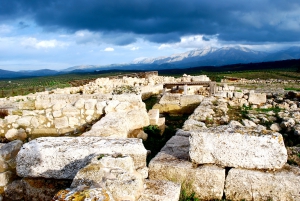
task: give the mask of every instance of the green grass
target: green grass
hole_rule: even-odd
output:
[[[300,91],[300,88],[289,87],[285,87],[287,88],[284,88],[284,90],[289,91]]]

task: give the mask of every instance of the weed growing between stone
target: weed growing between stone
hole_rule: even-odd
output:
[[[147,164],[149,164],[150,160],[155,157],[155,156],[163,147],[170,138],[175,135],[176,132],[178,128],[182,128],[183,123],[185,122],[189,115],[177,116],[171,116],[167,115],[165,116],[166,120],[166,128],[163,134],[161,135],[160,136],[160,131],[158,127],[154,125],[149,125],[151,126],[144,127],[144,132],[148,134],[148,137],[146,141],[142,141],[146,149],[151,151],[151,152],[147,157]]]

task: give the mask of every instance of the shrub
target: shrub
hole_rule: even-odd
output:
[[[129,93],[129,94],[131,93],[136,94],[140,94],[140,90],[137,87],[128,85],[124,85],[122,86],[118,86],[114,88],[112,93],[115,94],[119,95],[120,94],[124,94]]]

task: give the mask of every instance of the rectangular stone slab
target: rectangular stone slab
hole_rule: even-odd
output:
[[[265,172],[266,171],[250,170],[235,168],[231,169],[228,174],[226,178],[226,182],[225,191],[226,199],[234,201],[247,200],[268,200],[279,201],[300,200],[300,196],[299,192],[300,186],[300,169],[286,165],[282,170]]]
[[[145,190],[141,196],[138,200],[139,201],[178,201],[180,196],[181,185],[180,184],[167,181],[153,180],[145,180]]]
[[[146,165],[146,158],[147,152],[140,139],[108,139],[97,137],[43,137],[31,141],[23,145],[17,157],[17,174],[21,177],[37,177],[61,179],[73,179],[78,170],[86,166],[94,156],[105,154],[110,155],[117,154],[121,154],[133,157],[134,165],[137,171],[145,169]]]
[[[161,180],[177,182],[182,184],[182,188],[189,192],[190,191],[194,192],[197,198],[204,200],[221,200],[223,195],[224,186],[225,180],[225,169],[214,165],[205,165],[197,167],[194,167],[192,163],[186,160],[181,160],[174,156],[163,152],[159,152],[151,161],[149,165],[149,179],[154,180]]]
[[[220,126],[218,127],[199,132],[191,132],[190,143],[190,152],[189,150],[190,157],[195,164],[216,164],[228,167],[238,167],[252,169],[281,169],[287,160],[287,152],[281,134],[273,132],[267,133],[259,133],[248,131],[245,129],[239,131],[237,130],[231,130],[224,126]]]

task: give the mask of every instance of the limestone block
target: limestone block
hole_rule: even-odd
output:
[[[65,128],[69,126],[68,117],[65,116],[60,118],[55,118],[54,121],[55,128],[61,129],[59,128]]]
[[[189,119],[185,121],[183,126],[183,130],[187,131],[194,130],[202,130],[202,128],[206,128],[206,127],[205,123],[204,123],[200,121],[195,120],[191,118],[189,118]]]
[[[91,162],[85,167],[78,171],[72,183],[71,187],[74,187],[82,185],[91,186],[101,186],[108,190],[116,200],[121,200],[125,199],[131,200],[135,200],[141,196],[143,189],[143,180],[140,174],[136,172],[134,167],[134,163],[131,157],[127,156],[118,155],[112,156],[104,156],[100,155],[93,158]]]
[[[10,169],[9,168],[9,167],[7,163],[2,159],[0,159],[0,173],[4,172]]]
[[[38,118],[34,116],[31,120],[31,122],[30,122],[33,127],[35,128],[39,127],[40,123],[39,125],[39,122]]]
[[[179,105],[180,100],[181,96],[180,94],[172,94],[168,93],[164,95],[162,95],[164,96],[160,99],[159,104],[177,105]]]
[[[286,166],[281,170],[268,172],[254,170],[250,170],[234,168],[230,170],[226,178],[226,182],[225,191],[226,199],[235,201],[244,200],[252,200],[256,201],[261,200],[286,201],[293,200],[300,200],[299,187],[300,189],[300,169],[296,167]]]
[[[75,117],[71,117],[67,118],[69,119],[69,126],[72,127],[80,125],[79,124],[79,119]]]
[[[145,188],[144,192],[138,200],[139,201],[178,201],[179,199],[180,194],[181,186],[180,184],[168,181],[154,180],[145,180],[145,185],[144,183]]]
[[[13,129],[8,130],[6,134],[5,135],[6,138],[10,141],[16,140],[20,140],[22,141],[26,139],[27,137],[27,135],[24,129],[23,128],[19,129],[17,129],[13,128]]]
[[[37,128],[33,129],[33,130],[30,136],[31,138],[44,137],[53,136],[57,136],[59,135],[56,128]]]
[[[53,117],[56,118],[57,118],[62,116],[62,111],[60,110],[55,110],[57,111],[53,111]]]
[[[9,115],[4,118],[6,120],[7,124],[11,124],[15,122],[16,122],[16,120],[20,117],[17,115]]]
[[[233,98],[233,92],[227,92],[227,97],[229,98]]]
[[[251,104],[255,104],[259,105],[265,103],[266,103],[266,94],[264,93],[249,93],[249,97],[248,102]]]
[[[142,128],[149,125],[149,118],[147,113],[146,110],[130,110],[132,111],[124,112],[114,112],[106,114],[103,118],[92,126],[91,130],[83,134],[83,136],[90,136],[111,137],[115,136],[113,137],[127,138],[133,130],[140,129]]]
[[[234,92],[233,96],[234,94],[234,97],[239,98],[239,99],[243,97],[244,94],[241,92]]]
[[[73,106],[70,104],[69,104],[65,106],[62,110],[64,116],[73,117],[79,116],[80,114],[80,110],[74,106]]]
[[[245,127],[256,127],[257,126],[253,121],[246,119],[242,119],[242,123],[243,123]]]
[[[161,136],[164,132],[166,127],[165,122],[165,118],[163,117],[164,118],[159,118],[158,121],[157,125],[161,132],[160,131]]]
[[[87,110],[95,110],[95,108],[97,101],[96,99],[88,99],[90,100],[86,100],[85,103],[84,108]]]
[[[185,106],[194,105],[199,105],[203,99],[204,97],[201,95],[184,95],[180,97],[180,106],[185,107]]]
[[[52,108],[54,111],[59,110],[60,110],[66,106],[67,104],[65,100],[61,100],[57,102],[52,106]]]
[[[227,92],[225,91],[218,91],[220,92],[216,92],[214,96],[219,97],[226,98],[227,96]]]
[[[158,124],[159,114],[159,110],[157,109],[153,109],[149,110],[148,114],[150,122],[150,125],[156,125]]]
[[[120,102],[121,101],[115,100],[110,101],[108,102],[106,107],[105,108],[105,114],[108,114],[112,112],[116,112],[116,109],[115,109]]]
[[[177,104],[155,104],[153,107],[153,109],[159,109],[160,113],[177,113],[175,114],[181,113],[181,109],[183,109]]]
[[[0,186],[2,187],[7,185],[12,179],[13,175],[11,171],[8,171],[0,173]]]
[[[19,104],[19,109],[24,110],[34,110],[35,108],[35,102],[30,100],[28,101],[21,101]]]
[[[194,163],[201,164],[211,163],[229,167],[234,167],[262,169],[281,169],[287,160],[287,151],[284,145],[283,138],[281,134],[272,131],[248,130],[245,127],[239,130],[239,128],[231,128],[227,126],[220,126],[213,128],[209,128],[199,132],[191,132],[190,143],[191,144],[189,152],[191,159]]]
[[[101,201],[115,201],[110,192],[100,187],[95,188],[95,187],[90,188],[81,186],[73,189],[66,188],[68,189],[61,190],[56,193],[52,200],[67,201],[74,200],[86,201],[90,201],[92,197],[94,200]],[[49,199],[47,200],[51,200],[52,199]]]
[[[80,100],[79,98],[77,102],[76,100],[75,107],[79,109],[83,109],[84,108],[85,100],[82,98],[80,98]]]
[[[270,127],[271,130],[277,132],[281,130],[281,128],[279,124],[277,123],[273,123]]]
[[[97,102],[96,107],[97,110],[96,113],[101,115],[104,114],[104,109],[106,106],[106,101],[101,101],[103,102]]]
[[[10,200],[24,200],[24,195],[23,184],[21,180],[16,180],[6,186],[5,189],[5,199]]]
[[[181,184],[183,189],[192,190],[199,199],[208,200],[221,199],[223,195],[224,184],[225,180],[225,169],[212,165],[205,165],[197,167],[193,167],[192,163],[186,160],[179,159],[172,155],[164,152],[160,152],[150,161],[149,168],[149,179],[154,180],[163,180],[176,182]]]
[[[52,200],[53,197],[59,190],[64,189],[69,187],[72,181],[70,180],[57,180],[51,179],[31,178],[23,178],[22,181],[24,192],[23,197],[24,195],[24,200],[37,201],[48,201]]]
[[[75,138],[71,137],[59,137],[61,138],[42,137],[31,141],[25,144],[24,145],[18,155],[17,160],[17,174],[22,177],[38,177],[62,179],[73,179],[78,170],[86,166],[94,156],[102,154],[112,155],[116,153],[120,153],[123,155],[127,155],[132,157],[135,165],[135,169],[143,169],[146,165],[146,156],[147,152],[143,145],[141,140],[137,139],[105,139],[97,137],[79,137]]]
[[[43,115],[39,115],[38,118],[39,124],[42,125],[46,123],[47,122],[47,118]]]
[[[0,154],[1,158],[5,160],[6,161],[7,161],[15,157],[18,153],[23,144],[22,141],[18,140],[14,140],[14,141],[8,143],[4,145],[0,148]]]
[[[25,116],[20,118],[15,122],[18,124],[20,125],[18,126],[28,127],[30,124],[32,117],[33,116]]]

